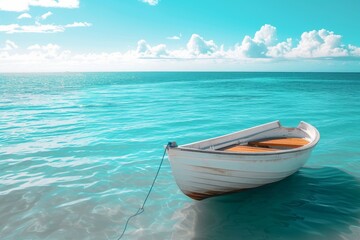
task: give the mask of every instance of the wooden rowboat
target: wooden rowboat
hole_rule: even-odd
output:
[[[282,127],[279,121],[275,121],[262,125],[226,135],[189,144],[179,146],[174,142],[167,147],[168,156],[175,179],[177,184],[184,194],[196,200],[201,200],[210,197],[256,187],[281,180],[294,173],[305,164],[310,155],[312,150],[320,139],[320,135],[316,128],[309,124],[301,121],[298,126],[294,128]]]

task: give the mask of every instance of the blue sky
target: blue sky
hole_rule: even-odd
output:
[[[267,0],[247,1],[185,0],[181,1],[161,0],[109,0],[105,1],[87,0],[0,0],[0,72],[37,71],[149,71],[153,70],[188,71],[326,71],[360,71],[360,0],[344,0],[340,2],[333,0],[301,1]]]

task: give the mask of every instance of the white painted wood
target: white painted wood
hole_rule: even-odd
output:
[[[167,149],[169,159],[175,179],[179,187],[184,193],[193,198],[199,200],[208,197],[221,194],[259,186],[278,181],[292,174],[305,164],[310,155],[313,148],[320,139],[320,135],[316,128],[305,122],[300,122],[296,128],[288,128],[282,127],[279,121],[277,121],[219,137]],[[273,152],[225,152],[218,149],[235,144],[245,144],[251,141],[255,141],[260,139],[275,138],[280,137],[296,137],[308,139],[309,143],[302,147],[291,149],[286,149]]]

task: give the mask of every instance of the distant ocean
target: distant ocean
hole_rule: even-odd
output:
[[[202,239],[251,239],[312,240],[360,239],[360,73],[223,73],[201,72],[192,73],[154,72],[150,73],[73,73],[35,74],[0,74],[0,239],[117,239],[123,229],[127,217],[136,212],[144,200],[161,159],[164,145],[170,140],[182,144],[224,134],[276,120],[287,126],[295,126],[302,120],[316,126],[321,134],[321,139],[307,164],[296,174],[280,182],[242,192],[197,202],[183,195],[177,186],[172,175],[169,162],[165,160],[158,179],[145,208],[145,212],[131,221],[123,239]]]

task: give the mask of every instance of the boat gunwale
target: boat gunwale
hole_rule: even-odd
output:
[[[315,129],[315,138],[307,144],[301,147],[288,149],[282,149],[278,151],[270,152],[230,152],[212,149],[206,150],[187,147],[186,146],[194,144],[198,142],[191,143],[169,148],[169,150],[187,151],[211,154],[224,155],[234,155],[243,156],[241,155],[253,156],[264,155],[269,156],[283,155],[285,154],[299,152],[311,149],[316,146],[320,139],[320,134],[318,130],[313,126],[303,121],[301,121],[297,127],[294,127],[306,133],[307,132],[303,129],[299,127],[302,123],[303,124],[310,126],[314,131]],[[199,142],[219,138],[224,136],[228,136],[234,133],[230,133],[225,135],[200,141]],[[285,128],[287,127],[282,127],[279,121],[274,121],[279,123],[279,128]],[[245,130],[240,130],[243,131],[248,129],[243,129]],[[295,128],[290,128],[293,129]]]

